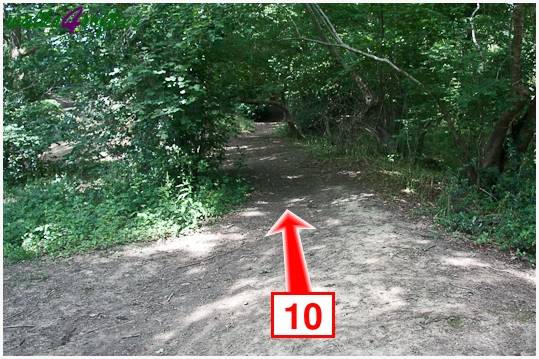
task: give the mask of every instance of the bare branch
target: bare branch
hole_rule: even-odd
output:
[[[303,37],[300,37],[301,40],[322,44],[327,46],[340,47],[345,49],[351,52],[360,54],[364,56],[372,59],[377,61],[385,63],[392,67],[393,69],[402,74],[417,84],[426,89],[425,85],[420,81],[411,75],[406,71],[400,68],[388,59],[386,58],[382,58],[372,54],[363,51],[352,47],[343,43],[339,44],[334,44],[314,39],[307,38]]]
[[[478,42],[476,37],[474,25],[473,21],[474,17],[480,8],[480,4],[478,2],[476,8],[471,15],[469,19],[471,25],[472,39],[472,40],[479,51],[481,51],[481,48]]]
[[[321,41],[324,42],[330,43],[330,39],[325,35],[324,28],[330,33],[332,39],[340,45],[344,45],[344,43],[340,37],[329,19],[318,5],[314,4],[304,4],[305,8],[310,12],[311,19],[319,34]],[[330,46],[329,49],[331,53],[338,63],[347,71],[351,73],[352,77],[361,91],[362,92],[366,107],[363,109],[366,114],[376,101],[376,99],[369,87],[362,77],[347,64],[336,49],[336,47]],[[298,37],[302,38],[298,29]]]
[[[477,3],[477,6],[469,18],[469,20],[471,28],[471,32],[472,40],[474,44],[479,52],[482,60],[485,61],[485,59],[484,54],[480,45],[477,39],[475,29],[474,22],[474,18],[476,14],[479,10],[480,9],[480,5],[481,4]]]
[[[321,16],[330,32],[334,38],[337,42],[339,44],[343,45],[344,43],[341,38],[336,31],[336,30],[331,22],[327,16],[322,10],[318,4],[312,4],[312,8]]]

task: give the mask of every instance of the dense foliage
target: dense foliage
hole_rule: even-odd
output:
[[[493,242],[527,256],[535,256],[535,5],[498,4],[345,4],[332,5],[296,4],[85,4],[81,22],[72,35],[60,26],[60,18],[74,5],[52,4],[12,4],[4,6],[4,109],[5,253],[58,253],[150,236],[151,228],[185,227],[229,202],[237,202],[245,189],[234,179],[224,179],[220,167],[225,143],[244,121],[238,121],[257,106],[270,105],[282,110],[290,132],[329,151],[378,160],[384,166],[407,166],[411,173],[423,173],[424,168],[435,171],[439,186],[435,217],[444,225],[473,234],[480,243]],[[56,161],[47,160],[47,149],[56,142],[73,148],[69,154]]]
[[[215,85],[215,53],[219,50],[220,32],[203,6],[155,6],[87,5],[83,13],[108,18],[120,11],[124,19],[139,17],[140,23],[126,28],[82,22],[73,35],[59,26],[59,17],[50,26],[26,29],[14,28],[5,32],[4,63],[4,178],[5,182],[4,223],[4,254],[14,259],[43,254],[64,254],[92,248],[102,248],[113,244],[172,235],[196,225],[200,219],[221,213],[240,201],[247,188],[243,182],[219,169],[225,143],[238,128],[231,106],[222,106],[222,92]],[[44,12],[66,13],[71,5],[5,5],[6,18],[36,16]],[[56,159],[52,153],[55,144],[69,153]]]

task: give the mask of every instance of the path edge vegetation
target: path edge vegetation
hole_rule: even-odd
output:
[[[515,193],[507,193],[505,198],[501,200],[485,190],[472,185],[456,171],[452,170],[443,171],[420,162],[415,162],[389,155],[378,154],[373,155],[365,145],[341,147],[325,138],[310,136],[300,138],[286,126],[276,128],[276,134],[289,138],[309,151],[313,157],[321,161],[323,166],[331,163],[332,168],[338,168],[343,174],[352,176],[368,190],[375,190],[382,199],[404,211],[413,218],[427,218],[446,231],[461,234],[458,238],[463,238],[479,246],[495,247],[535,266],[536,261],[535,244],[535,208],[524,205],[528,195],[535,196],[534,188]]]

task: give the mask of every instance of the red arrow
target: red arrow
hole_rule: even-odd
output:
[[[301,229],[314,229],[314,227],[290,211],[286,210],[268,232],[266,236],[272,235],[281,232],[283,233],[283,243],[286,283],[287,291],[293,293],[307,293],[311,291],[311,285],[307,267],[303,252],[299,231]]]

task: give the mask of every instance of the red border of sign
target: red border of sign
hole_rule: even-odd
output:
[[[311,292],[301,293],[279,292],[271,292],[270,303],[270,334],[272,339],[295,338],[335,338],[336,334],[336,305],[335,292]],[[274,312],[273,313],[274,296],[275,294],[280,295],[331,295],[332,297],[333,314],[332,323],[332,335],[274,335],[274,328],[273,322]]]

